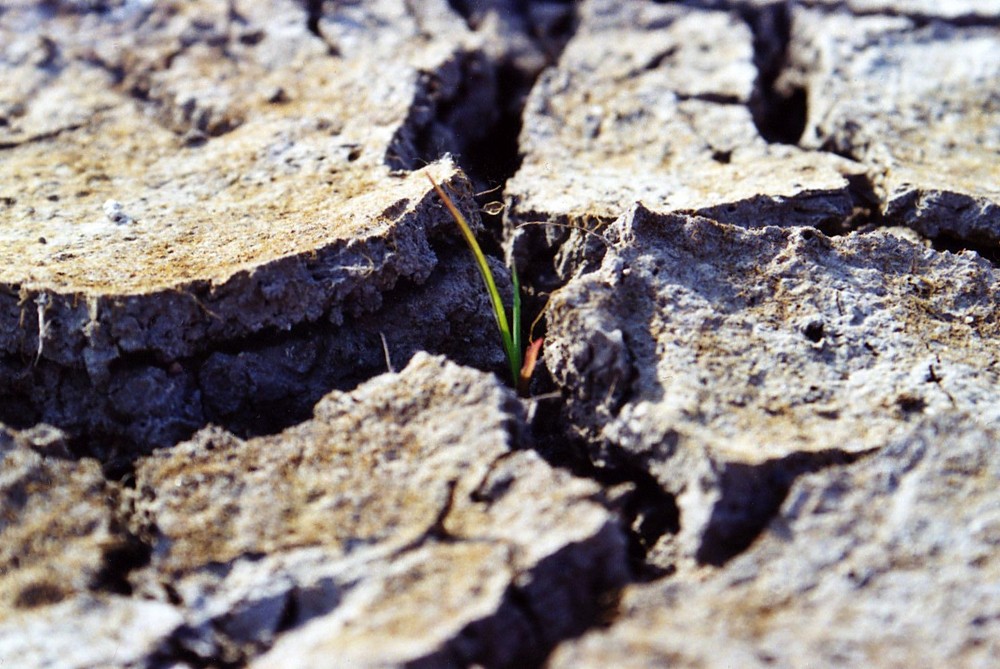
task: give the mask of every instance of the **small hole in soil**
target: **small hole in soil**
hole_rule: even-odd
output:
[[[824,324],[820,321],[812,321],[806,325],[803,331],[804,335],[812,342],[817,343],[823,339],[824,335]]]

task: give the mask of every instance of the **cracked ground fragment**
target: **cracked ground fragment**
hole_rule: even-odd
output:
[[[1000,254],[1000,84],[1000,8],[993,7],[991,20],[983,25],[961,25],[935,20],[936,12],[919,20],[890,14],[863,16],[798,9],[794,12],[787,79],[808,90],[808,117],[802,145],[830,150],[866,164],[887,224],[908,225],[924,236],[974,246],[995,260]]]
[[[985,426],[976,416],[957,411],[951,415],[922,418],[911,432],[891,440],[879,454],[853,465],[812,474],[799,480],[759,543],[709,578],[671,580],[647,586],[629,586],[622,596],[617,621],[606,631],[596,631],[557,650],[549,665],[552,669],[669,666],[684,669],[719,667],[886,667],[941,666],[987,669],[995,665],[1000,649],[1000,513],[996,500],[996,482],[1000,476],[997,422]]]
[[[109,554],[125,544],[116,521],[113,489],[106,483],[97,462],[74,462],[58,451],[48,454],[43,446],[33,442],[29,432],[19,433],[0,424],[0,622],[33,609],[58,603],[98,586]]]
[[[460,663],[538,658],[560,638],[579,631],[595,610],[601,592],[623,580],[625,541],[611,514],[595,501],[599,486],[555,470],[530,451],[516,451],[524,424],[516,398],[490,376],[420,353],[402,373],[379,376],[349,393],[333,393],[317,405],[314,418],[278,435],[243,441],[212,427],[191,440],[136,463],[135,532],[151,543],[151,563],[130,576],[137,591],[159,599],[174,598],[186,611],[187,649],[206,656],[246,660],[278,640],[275,647],[251,666],[318,666],[332,651],[359,667],[448,658]]]
[[[113,339],[124,350],[154,351],[170,358],[185,354],[204,339],[254,330],[264,326],[283,327],[320,315],[329,302],[340,302],[364,275],[374,292],[400,276],[424,278],[430,269],[426,250],[420,254],[421,231],[407,231],[408,216],[425,193],[417,178],[391,179],[382,164],[389,143],[408,113],[421,58],[431,67],[451,54],[447,49],[425,52],[414,49],[407,64],[377,66],[370,58],[361,63],[310,54],[302,56],[304,72],[284,71],[290,102],[242,101],[251,118],[222,138],[197,147],[184,147],[170,131],[151,124],[141,109],[124,101],[105,113],[92,115],[86,127],[61,136],[59,145],[30,145],[5,152],[6,185],[19,184],[7,205],[2,282],[23,290],[22,303],[42,292],[104,302],[94,307],[96,319],[119,308],[119,302],[164,298],[164,293],[179,293],[203,304],[202,314],[190,313],[184,340],[154,341],[153,324],[139,321],[135,333],[120,333]],[[320,264],[345,275],[325,290],[294,284],[288,287],[260,280],[250,282],[267,303],[279,302],[283,291],[294,291],[298,300],[264,312],[229,313],[240,296],[239,278],[247,281],[281,260],[317,258]],[[104,202],[116,199],[134,223],[123,225],[105,215]],[[374,236],[404,248],[366,249]],[[57,356],[62,345],[53,334],[49,356]],[[16,350],[16,342],[3,341],[5,351]],[[323,257],[347,250],[346,258]],[[210,70],[217,56],[201,65]],[[201,326],[207,337],[190,329]],[[378,108],[374,118],[364,110]]]
[[[145,449],[174,442],[245,400],[236,384],[230,404],[205,385],[204,356],[299,342],[281,339],[289,330],[316,326],[327,345],[319,357],[342,365],[338,372],[320,364],[311,381],[329,391],[339,377],[366,377],[382,366],[378,323],[355,324],[383,306],[383,296],[401,286],[391,319],[404,321],[393,347],[402,365],[415,349],[448,350],[441,339],[458,321],[477,323],[451,289],[413,294],[444,264],[467,283],[463,293],[476,293],[465,248],[449,243],[455,232],[422,174],[395,172],[387,164],[417,160],[405,138],[434,116],[440,77],[460,87],[461,64],[475,59],[479,48],[461,18],[443,6],[414,14],[394,0],[338,9],[324,18],[327,35],[340,41],[339,56],[309,31],[301,4],[276,0],[267,4],[215,2],[126,3],[106,11],[49,10],[27,4],[0,13],[2,95],[0,131],[4,168],[0,197],[0,394],[6,401],[5,420],[46,420],[79,434],[98,435]],[[416,311],[446,316],[437,328],[417,327],[421,318],[402,319],[404,300],[421,305]],[[449,161],[436,164],[438,180],[453,182],[455,197],[471,202]],[[486,320],[458,335],[485,341],[490,323]],[[442,34],[427,42],[427,24]],[[488,366],[495,358],[473,345]]]
[[[637,201],[656,211],[692,211],[721,220],[749,224],[794,224],[823,225],[849,217],[853,205],[847,177],[858,172],[859,166],[835,156],[767,142],[758,133],[749,108],[757,77],[751,30],[731,13],[644,1],[624,3],[596,0],[582,4],[580,25],[556,67],[542,74],[528,100],[521,139],[524,164],[508,184],[509,215],[514,224],[530,221],[553,221],[586,224],[596,219],[611,221]]]
[[[1000,316],[996,301],[997,270],[973,252],[941,253],[883,231],[829,238],[810,228],[743,228],[694,217],[656,214],[638,205],[611,227],[620,240],[596,272],[575,278],[552,297],[544,360],[567,399],[567,418],[593,445],[592,458],[641,465],[678,499],[681,512],[680,552],[705,562],[719,536],[738,536],[743,523],[766,522],[768,509],[761,503],[811,459],[849,460],[912,431],[917,418],[967,412],[986,425],[1000,420],[1000,404],[996,391],[1000,375]]]
[[[119,496],[115,486],[106,482],[96,461],[72,461],[65,447],[65,434],[44,425],[20,433],[0,425],[0,665],[24,667],[64,667],[68,669],[119,666],[148,666],[142,662],[157,652],[163,640],[176,631],[183,622],[180,612],[169,603],[144,601],[114,594],[127,590],[122,569],[133,553],[117,503]]]

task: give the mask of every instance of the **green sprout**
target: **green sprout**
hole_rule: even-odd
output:
[[[502,341],[502,345],[510,367],[513,384],[521,395],[527,394],[528,385],[537,359],[542,340],[538,339],[530,343],[528,350],[524,351],[522,341],[522,309],[520,284],[515,265],[511,264],[511,273],[513,288],[513,296],[511,320],[508,320],[505,308],[495,280],[486,258],[466,219],[451,199],[429,173],[428,179],[458,225],[465,240],[474,255],[479,272],[482,277],[491,302],[495,319]]]

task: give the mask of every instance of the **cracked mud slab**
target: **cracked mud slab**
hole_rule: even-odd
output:
[[[33,609],[57,603],[101,585],[107,558],[125,545],[115,514],[115,492],[103,477],[98,463],[70,461],[57,430],[38,428],[20,433],[0,425],[0,624]]]
[[[1000,517],[995,484],[1000,474],[997,422],[985,426],[975,416],[956,411],[953,415],[921,419],[907,435],[891,440],[879,454],[850,466],[809,475],[796,482],[779,513],[756,545],[708,579],[682,579],[626,588],[616,621],[607,631],[595,631],[558,649],[548,665],[554,669],[589,667],[816,667],[874,666],[881,667],[948,666],[985,669],[994,666],[1000,649]]]
[[[355,666],[380,666],[422,660],[456,664],[487,660],[501,664],[537,657],[561,637],[578,629],[594,613],[600,592],[624,579],[624,539],[611,514],[597,502],[599,486],[552,469],[532,452],[512,450],[522,443],[520,407],[513,395],[490,377],[420,353],[402,373],[380,376],[349,394],[333,393],[316,406],[315,418],[275,436],[242,441],[216,428],[205,429],[191,441],[137,462],[133,531],[150,543],[152,562],[129,577],[139,593],[175,603],[186,612],[185,648],[204,657],[248,658],[277,641],[277,645],[251,666],[317,666],[333,652]]]
[[[790,69],[783,86],[794,82],[808,90],[808,121],[802,144],[833,151],[866,164],[887,223],[908,225],[925,236],[976,245],[995,260],[1000,243],[1000,106],[996,91],[1000,86],[1000,10],[993,6],[991,25],[954,25],[945,22],[888,15],[856,16],[799,9],[794,12],[789,50]]]
[[[556,67],[543,74],[528,99],[521,139],[524,164],[508,184],[509,215],[513,224],[536,221],[569,222],[591,228],[594,220],[609,222],[637,201],[656,211],[690,211],[726,221],[754,224],[826,224],[847,218],[854,207],[847,177],[860,173],[860,166],[834,156],[766,142],[756,128],[750,108],[758,76],[751,29],[732,13],[643,1],[624,3],[596,0],[581,5],[580,25]]]
[[[7,422],[49,421],[73,432],[142,450],[175,442],[211,420],[239,425],[239,407],[266,399],[255,414],[298,416],[325,392],[385,369],[379,332],[396,327],[386,338],[401,365],[418,349],[456,352],[458,360],[499,363],[497,354],[473,343],[451,349],[452,326],[468,323],[458,338],[485,340],[491,323],[470,318],[480,307],[470,257],[456,241],[455,229],[423,175],[399,169],[423,166],[418,139],[431,133],[440,155],[456,137],[447,131],[493,98],[482,53],[461,18],[437,4],[414,12],[391,0],[339,9],[323,18],[325,40],[310,33],[300,3],[278,1],[237,7],[226,2],[128,3],[94,11],[21,5],[1,13],[0,151],[5,169],[0,196],[0,395],[8,399]],[[232,383],[222,392],[217,358],[245,353],[256,361],[257,374],[222,373]],[[450,161],[431,166],[467,210],[471,197]],[[481,84],[482,94],[454,98],[470,79]],[[425,327],[426,313],[444,316],[436,327]]]
[[[94,460],[72,461],[66,446],[66,435],[51,427],[41,426],[19,432],[0,425],[0,666],[66,668],[149,666],[148,661],[184,622],[180,610],[165,602],[144,601],[114,594],[128,590],[122,565],[135,553],[118,508],[120,490],[105,480],[99,464]]]
[[[182,25],[175,30],[208,30],[190,45],[165,28],[150,37],[168,42],[170,67],[161,71],[140,59],[153,59],[160,44],[149,45],[130,62],[105,64],[105,68],[181,88],[197,103],[199,88],[188,69],[193,69],[218,88],[233,87],[244,120],[194,146],[156,121],[147,99],[132,100],[108,73],[102,89],[114,104],[88,115],[86,124],[63,131],[56,141],[27,142],[5,150],[6,189],[5,207],[3,282],[22,307],[49,293],[49,310],[58,299],[88,306],[73,323],[48,330],[41,355],[59,360],[63,347],[116,345],[123,351],[150,350],[172,359],[209,340],[318,318],[356,290],[363,294],[357,309],[377,307],[378,294],[401,276],[424,279],[433,265],[426,246],[427,222],[413,220],[414,209],[428,192],[423,175],[392,178],[382,163],[394,137],[409,114],[420,67],[439,68],[458,47],[457,42],[403,54],[395,64],[369,59],[332,58],[303,27],[291,36],[259,25],[250,54],[228,53],[229,39],[240,49],[240,40],[222,29],[209,30],[200,22],[205,14],[221,23],[226,4],[190,8],[178,16],[161,7],[143,21],[154,22],[160,11]],[[58,73],[63,59],[80,68],[83,53],[133,26],[106,20],[105,30],[82,44],[57,45],[66,52],[50,68]],[[37,337],[9,325],[3,350],[29,353]],[[259,98],[270,72],[284,83],[280,101]],[[66,81],[71,97],[94,87],[86,77]],[[289,63],[260,60],[295,44]],[[85,26],[62,26],[58,18],[38,27],[56,32]],[[107,214],[106,201],[119,201],[122,214]],[[171,303],[180,314],[156,308],[156,301]],[[14,73],[38,67],[15,62]],[[291,3],[273,10],[295,13]],[[28,97],[20,105],[41,104]],[[22,120],[7,124],[15,132]]]
[[[997,392],[1000,357],[996,269],[973,252],[941,253],[883,231],[829,238],[810,228],[744,228],[695,217],[656,214],[638,205],[611,228],[619,240],[597,271],[577,277],[554,295],[549,308],[545,360],[567,401],[567,418],[594,446],[593,459],[638,463],[678,498],[682,516],[681,549],[709,563],[723,558],[712,551],[740,541],[741,525],[766,510],[768,494],[804,468],[855,457],[912,431],[918,418],[966,412],[984,426],[1000,420]]]

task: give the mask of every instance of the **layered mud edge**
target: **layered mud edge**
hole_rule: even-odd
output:
[[[0,335],[0,396],[5,400],[0,419],[19,428],[44,420],[69,431],[77,455],[94,455],[104,461],[176,442],[208,422],[221,423],[243,433],[274,431],[307,417],[312,403],[332,388],[346,389],[393,366],[400,367],[419,349],[448,353],[465,363],[493,367],[494,359],[479,349],[462,356],[462,337],[453,346],[448,335],[471,314],[470,304],[454,308],[438,336],[424,332],[384,341],[380,319],[387,319],[385,306],[401,305],[440,290],[453,274],[468,274],[468,255],[457,243],[444,208],[426,184],[418,202],[400,201],[387,207],[376,222],[390,228],[392,233],[339,242],[273,261],[251,271],[239,271],[221,283],[197,280],[152,293],[114,297],[56,293],[29,283],[0,286],[0,310],[8,327]],[[438,70],[422,72],[407,118],[388,146],[383,160],[390,173],[402,178],[456,149],[446,118],[476,111],[453,109],[458,90],[487,67],[482,52],[458,52]],[[262,377],[294,370],[310,388],[277,388],[279,396],[305,395],[282,419],[256,425],[253,416],[237,416],[234,403],[205,388],[213,357],[251,354]],[[96,395],[113,395],[131,384],[131,391],[166,388],[166,404],[144,406],[132,399],[131,408],[102,405]],[[448,175],[437,174],[462,208],[473,212],[467,181],[445,160]],[[151,414],[164,425],[135,426],[143,413]],[[440,143],[430,152],[426,136],[435,132]],[[147,101],[129,89],[136,105]],[[127,77],[121,72],[111,72],[118,83]],[[470,90],[484,83],[475,79]]]
[[[656,484],[649,481],[640,463],[616,462],[607,467],[595,465],[588,460],[579,460],[577,454],[584,451],[585,444],[568,442],[569,430],[538,435],[538,448],[555,464],[568,467],[576,473],[596,479],[609,486],[625,482],[636,489],[621,498],[625,524],[633,526],[633,553],[638,576],[653,576],[641,571],[644,548],[666,533],[676,532],[681,522],[674,501],[663,493]],[[61,360],[49,358],[48,354],[56,356],[59,352],[42,350],[37,367],[33,361],[41,346],[37,347],[39,326],[46,322],[52,327],[66,327],[67,322],[79,324],[81,335],[95,322],[91,315],[96,310],[98,322],[109,325],[119,317],[110,317],[117,305],[98,305],[94,308],[78,296],[49,296],[41,306],[38,300],[41,293],[32,294],[12,285],[5,293],[3,309],[11,314],[25,312],[24,327],[26,335],[10,358],[16,361],[16,368],[35,370],[31,374],[50,374],[61,377],[62,372],[46,371],[50,365],[60,366],[60,362],[78,361],[87,344],[84,336],[78,337],[76,346]],[[172,368],[200,367],[200,362],[216,352],[235,353],[284,340],[285,334],[274,333],[269,335],[249,335],[241,339],[238,333],[219,349],[178,354],[170,348],[136,351],[110,363],[116,371],[122,366],[151,364],[167,374]],[[148,548],[128,535],[125,547],[108,554],[108,575],[96,588],[114,592],[127,592],[127,570],[144,565],[148,557]],[[856,188],[859,217],[844,223],[843,230],[833,228],[825,232],[845,232],[871,222],[878,222],[878,205],[869,199],[873,189],[871,181],[866,178],[858,180]],[[770,510],[761,516],[758,531],[763,528],[779,507],[793,481],[783,478],[777,482],[767,482],[762,489],[763,494],[770,495],[767,506]],[[759,7],[748,3],[725,3],[744,16],[751,26],[774,19],[768,12],[787,12],[787,4]],[[178,305],[192,312],[192,318],[211,325],[213,318],[205,319],[205,310],[218,313],[210,301],[199,300],[203,288],[177,298]],[[851,457],[825,454],[815,460],[806,457],[792,469],[803,472],[813,471],[826,466],[836,466],[851,461]],[[303,324],[296,324],[290,337],[296,341],[312,339],[318,326],[308,323],[308,316]],[[603,245],[589,245],[580,265],[582,272],[599,264],[600,258],[591,256],[593,251],[601,254]],[[208,666],[201,657],[187,656],[179,646],[176,653],[167,652],[169,658],[188,662],[195,666]],[[545,268],[545,263],[533,258],[521,271],[525,277],[538,276]],[[558,416],[559,411],[549,412],[561,400],[554,398],[538,401],[539,415]],[[718,547],[723,557],[705,557],[708,564],[720,564],[733,555],[731,542]],[[81,378],[81,383],[101,377],[100,364],[95,371],[77,366],[74,373]],[[996,25],[996,21],[973,17],[956,20],[961,25]],[[762,118],[766,118],[782,105],[799,103],[784,100],[776,103],[777,108],[762,102]],[[460,164],[470,163],[469,172],[476,172],[472,165],[478,158],[468,153],[457,157]],[[535,390],[541,394],[550,389],[543,369]],[[72,449],[83,455],[93,455],[92,446],[78,445]],[[748,546],[755,535],[753,528],[748,528],[748,534],[737,542]],[[975,240],[958,240],[958,248],[974,248]],[[523,223],[532,220],[532,215],[519,211],[517,220]],[[734,485],[745,485],[744,477],[734,472]],[[751,473],[752,478],[768,479],[767,471]],[[328,313],[317,315],[318,320],[337,321]],[[545,656],[544,652],[531,658],[533,662],[543,662]],[[394,292],[386,292],[381,295],[384,300],[394,299]],[[719,3],[687,3],[697,6],[703,5],[717,7]],[[192,424],[184,428],[192,431],[200,425]],[[127,313],[128,305],[121,305],[122,313]],[[277,276],[282,276],[283,270],[276,268]],[[17,392],[11,392],[10,398],[18,398]],[[559,286],[546,286],[549,292]],[[471,206],[467,200],[464,207],[467,211]],[[573,233],[567,232],[560,235],[565,238]],[[554,255],[558,250],[557,246],[550,252]],[[10,416],[16,418],[16,407]],[[372,375],[382,370],[373,368]],[[23,420],[10,422],[26,424]],[[403,361],[395,360],[398,367]],[[597,222],[609,223],[610,219]],[[769,94],[761,93],[763,99]],[[517,608],[515,601],[510,605]]]
[[[152,294],[117,298],[65,295],[11,286],[0,297],[8,323],[17,323],[0,366],[4,369],[5,423],[20,427],[39,421],[55,423],[80,438],[104,436],[144,450],[139,442],[150,437],[157,447],[185,437],[210,420],[243,423],[231,410],[213,411],[210,405],[224,399],[205,387],[206,366],[214,357],[246,354],[267,357],[266,351],[284,347],[289,353],[311,341],[324,347],[322,351],[302,350],[284,363],[301,374],[314,366],[320,354],[336,357],[336,344],[362,335],[357,366],[328,370],[327,387],[344,389],[384,370],[387,365],[378,335],[377,315],[384,304],[402,303],[428,289],[427,283],[442,267],[455,272],[459,249],[441,233],[442,210],[429,193],[395,224],[396,233],[391,237],[336,244],[312,253],[283,258],[251,272],[242,271],[217,287],[201,281]],[[112,408],[106,425],[96,418],[109,412],[97,406],[86,407],[87,392],[113,394],[136,378],[151,374],[147,384],[182,388],[186,410],[185,427],[160,436],[117,429]],[[80,405],[54,406],[44,404],[44,397],[56,397],[58,386],[80,389]],[[454,178],[446,182],[461,201],[467,191]],[[93,411],[90,421],[73,422],[74,409]],[[184,327],[166,329],[160,321],[165,313]],[[117,418],[127,420],[132,412],[120,406]],[[203,406],[193,393],[200,393],[210,406]],[[248,305],[247,296],[253,296],[258,304]],[[407,359],[400,357],[394,363],[401,366]],[[398,257],[416,258],[398,263]],[[396,349],[399,356],[413,353]]]

